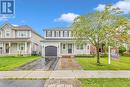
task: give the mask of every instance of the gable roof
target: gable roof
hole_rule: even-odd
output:
[[[8,23],[4,23],[4,24],[0,26],[0,30],[1,29],[5,26],[7,25],[11,26],[13,30],[20,30],[21,31],[26,30],[31,31],[40,37],[43,38],[42,36],[33,30],[30,26],[26,25],[14,26],[12,24]]]
[[[32,30],[32,28],[27,25],[22,25],[20,26],[13,26],[13,29],[16,30]]]
[[[4,23],[4,24],[0,26],[0,28],[1,30],[4,26],[8,25],[12,27],[14,27],[9,23]]]

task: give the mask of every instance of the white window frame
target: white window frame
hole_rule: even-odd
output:
[[[17,31],[17,37],[24,38],[28,37],[28,31]]]
[[[47,34],[46,37],[52,37],[52,31],[46,31]]]
[[[63,44],[63,47],[61,48],[66,49],[66,44]]]
[[[59,37],[59,31],[56,31],[56,37]]]
[[[3,43],[0,43],[0,47],[3,47]]]
[[[68,37],[68,31],[64,31],[64,37]]]
[[[21,51],[25,51],[25,43],[19,43],[18,46],[18,50]],[[20,48],[23,47],[23,49]]]
[[[82,44],[77,44],[76,47],[78,50],[83,50],[84,49],[84,45]]]
[[[11,33],[11,31],[7,30],[5,32],[5,37],[8,38],[12,35],[10,35]],[[8,33],[8,37],[7,35]]]

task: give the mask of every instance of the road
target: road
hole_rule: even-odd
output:
[[[0,80],[0,87],[44,87],[44,85],[45,81],[43,80]]]

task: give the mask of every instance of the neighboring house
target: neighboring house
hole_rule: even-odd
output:
[[[41,51],[41,44],[40,42],[43,38],[38,34],[32,30],[32,28],[26,25],[20,26],[14,26],[8,23],[4,24],[0,27],[0,55],[16,55],[21,54],[19,55],[24,55],[39,54]]]
[[[130,52],[130,34],[129,36],[128,39],[129,37],[128,41],[128,45],[127,50],[129,54]]]
[[[43,52],[42,56],[46,57],[53,56],[55,57],[56,56],[60,57],[65,56],[73,56],[79,54],[90,54],[95,53],[94,47],[92,47],[92,45],[87,42],[83,44],[77,44],[75,40],[74,41],[74,37],[72,37],[72,33],[70,29],[48,29],[44,30],[44,35],[45,33],[44,38],[42,46],[43,44],[43,50],[42,54]]]
[[[130,34],[129,32],[128,41],[128,42],[123,45],[126,47],[127,53],[130,53]]]

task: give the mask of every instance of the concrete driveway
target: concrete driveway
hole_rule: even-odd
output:
[[[44,85],[45,81],[43,80],[0,80],[0,87],[44,87]]]

